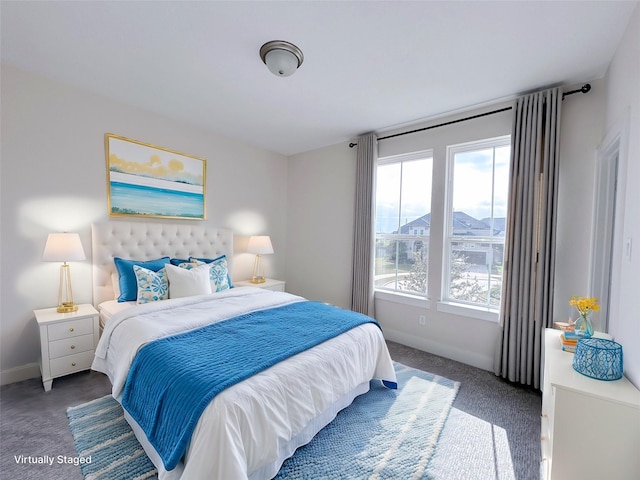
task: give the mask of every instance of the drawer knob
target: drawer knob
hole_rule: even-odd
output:
[[[542,441],[546,440],[546,436],[545,435],[541,435],[540,438],[541,442]]]
[[[74,332],[74,328],[72,327],[70,328],[69,329],[70,332]]]
[[[76,366],[76,362],[72,362],[71,366],[72,365],[74,368]]]
[[[71,345],[70,347],[72,350],[76,348],[75,345]]]
[[[541,418],[548,418],[548,415],[545,413],[544,412],[541,416],[543,417]]]

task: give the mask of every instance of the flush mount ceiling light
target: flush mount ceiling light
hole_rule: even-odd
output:
[[[273,74],[277,76],[284,77],[292,75],[303,62],[304,57],[302,51],[296,46],[289,42],[278,40],[265,43],[260,49],[260,56],[262,60]]]

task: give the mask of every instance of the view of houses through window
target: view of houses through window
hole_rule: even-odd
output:
[[[423,296],[427,295],[427,283],[430,225],[428,219],[421,221],[431,209],[432,164],[433,159],[431,150],[398,156],[379,159],[376,174],[376,203],[375,230],[376,234],[375,255],[375,289],[408,292]]]
[[[433,156],[431,150],[378,159],[376,189],[376,208],[375,289],[380,290],[405,293],[427,297],[429,292],[429,265],[441,265],[443,275],[430,278],[442,278],[441,295],[443,301],[485,307],[491,310],[499,310],[502,281],[506,215],[507,211],[510,147],[510,137],[506,136],[472,143],[448,146],[447,151],[447,186],[442,201],[433,202],[444,206],[444,231],[435,231],[431,226],[431,201]],[[430,258],[430,238],[435,235],[442,235],[444,242],[443,252],[432,252],[439,258]]]
[[[448,166],[449,180],[448,184],[444,266],[445,276],[444,300],[471,304],[499,310],[501,294],[509,177],[510,138],[507,137],[448,147]]]

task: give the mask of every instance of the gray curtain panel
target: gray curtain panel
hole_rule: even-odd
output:
[[[501,326],[494,364],[495,373],[513,382],[540,389],[541,348],[544,328],[553,326],[553,288],[554,279],[560,119],[562,96],[560,89],[556,88],[521,97],[515,101],[512,135],[511,171],[505,253],[504,279],[501,310]]]
[[[357,146],[356,188],[354,219],[353,259],[352,270],[352,289],[351,310],[373,316],[373,277],[372,273],[373,231],[373,216],[374,204],[373,194],[375,170],[375,165],[377,157],[377,137],[374,133],[358,137]]]

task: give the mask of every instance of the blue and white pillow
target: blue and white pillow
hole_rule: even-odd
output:
[[[204,259],[199,259],[195,257],[189,257],[190,263],[186,264],[182,263],[178,266],[189,269],[205,264],[208,264],[210,269],[209,274],[212,292],[216,292],[234,288],[228,274],[228,266],[226,256],[224,255],[212,260]]]
[[[165,300],[169,298],[169,286],[167,278],[166,269],[162,268],[156,272],[139,266],[140,265],[133,265],[133,270],[136,276],[137,288],[137,303],[142,304],[161,300]]]
[[[135,301],[137,292],[137,282],[133,266],[137,265],[156,272],[163,268],[165,264],[169,263],[170,257],[164,257],[152,260],[146,261],[131,260],[114,257],[115,268],[118,274],[119,288],[120,293],[117,298],[117,302]]]

